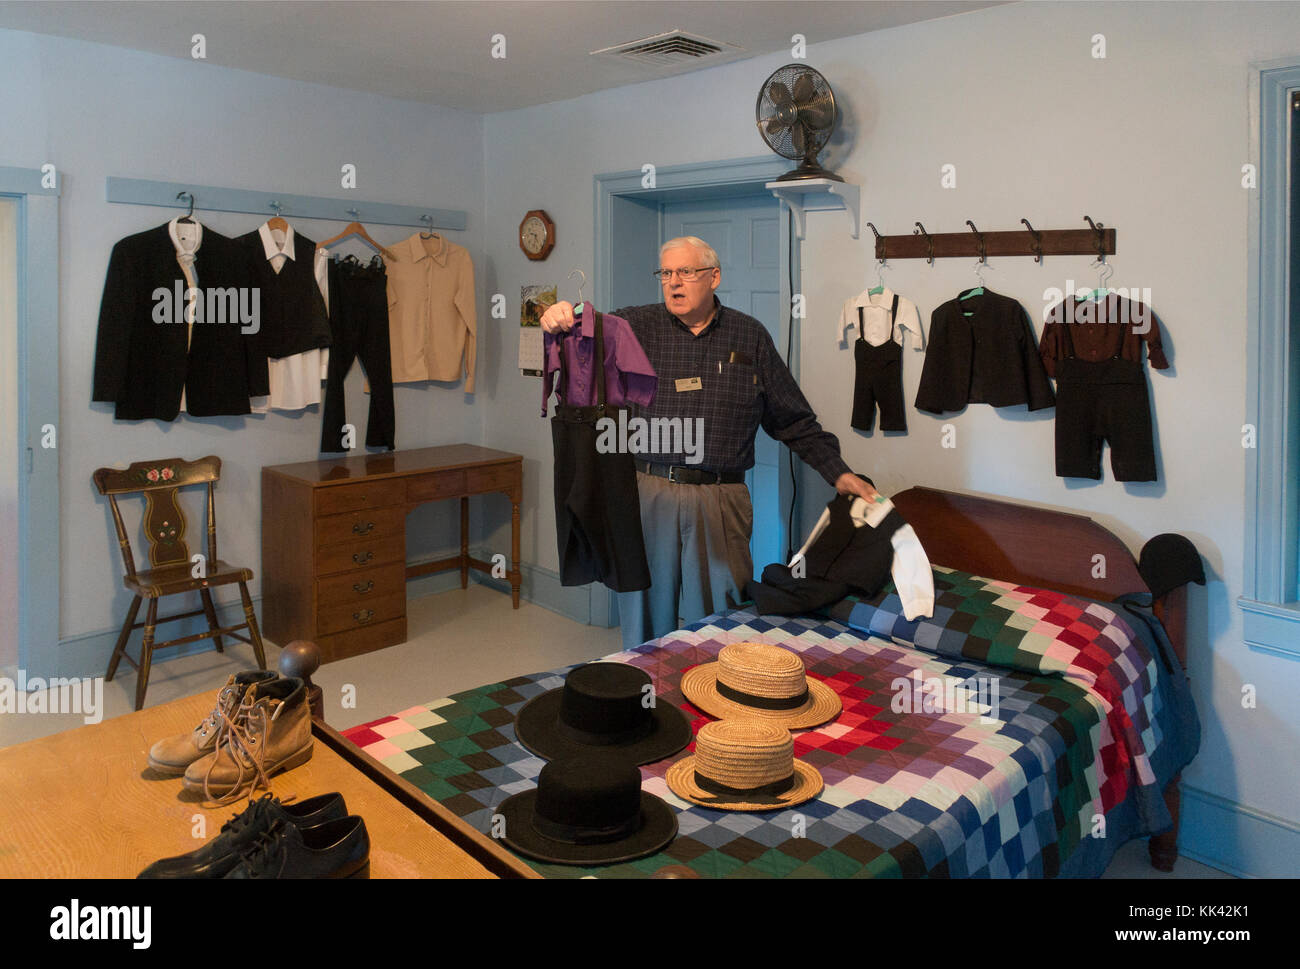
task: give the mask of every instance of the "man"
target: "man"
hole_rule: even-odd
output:
[[[661,247],[659,272],[664,303],[618,309],[613,314],[628,320],[659,379],[654,404],[639,411],[647,420],[678,418],[681,427],[703,427],[703,449],[690,448],[686,432],[672,441],[677,450],[635,455],[641,516],[652,586],[644,592],[620,593],[619,605],[624,643],[630,647],[745,600],[744,587],[754,572],[749,548],[754,516],[743,473],[754,464],[755,437],[759,426],[793,450],[839,492],[872,498],[876,491],[847,468],[834,435],[823,430],[764,326],[756,319],[722,306],[715,294],[722,277],[717,253],[699,237],[680,237],[667,242]],[[568,331],[574,324],[572,303],[556,302],[540,319],[545,332]]]

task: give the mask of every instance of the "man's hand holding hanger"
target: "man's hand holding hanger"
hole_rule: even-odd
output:
[[[569,331],[575,323],[574,311],[574,305],[566,301],[559,301],[547,308],[540,321],[543,331],[549,334]]]

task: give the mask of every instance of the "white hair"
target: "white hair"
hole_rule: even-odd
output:
[[[685,236],[668,240],[660,247],[660,259],[668,249],[687,247],[694,248],[702,259],[706,260],[706,265],[696,268],[720,268],[720,260],[715,250],[706,241],[694,236]]]

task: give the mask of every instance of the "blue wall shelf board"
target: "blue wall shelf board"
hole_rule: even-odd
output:
[[[245,213],[270,217],[278,214],[289,219],[310,219],[343,222],[358,221],[369,224],[395,225],[463,231],[468,223],[466,211],[383,203],[339,198],[304,196],[286,193],[224,188],[185,183],[165,182],[109,176],[106,181],[106,198],[108,202],[166,207],[172,209],[186,209],[189,198],[180,199],[180,193],[193,194],[195,210]]]

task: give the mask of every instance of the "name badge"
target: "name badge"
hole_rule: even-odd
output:
[[[693,377],[691,378],[680,378],[675,381],[677,392],[682,392],[693,391],[702,389],[702,382],[700,377]]]

